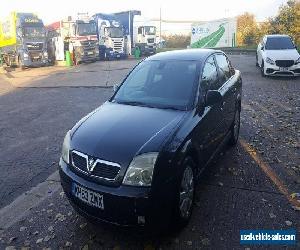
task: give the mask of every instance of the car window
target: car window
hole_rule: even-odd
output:
[[[265,49],[268,50],[277,50],[290,49],[294,49],[295,47],[290,37],[269,37],[266,42]]]
[[[136,71],[135,72],[134,78],[133,78],[130,76],[128,76],[132,79],[129,81],[128,80],[127,88],[126,90],[130,92],[140,88],[143,88],[146,83],[150,69],[150,65],[146,65],[143,67],[137,67]]]
[[[163,108],[173,108],[186,110],[188,108],[192,105],[196,95],[197,84],[199,75],[199,71],[198,62],[194,61],[185,61],[174,60],[170,61],[144,61],[135,68],[124,82],[116,94],[113,101],[126,104],[127,103]]]
[[[203,97],[205,97],[207,91],[217,89],[218,83],[218,77],[217,68],[213,56],[212,56],[208,58],[203,68],[203,69],[200,86],[201,86]]]
[[[225,55],[221,54],[218,54],[215,56],[217,64],[219,68],[219,74],[220,84],[219,88],[220,87],[230,78],[232,74],[230,68],[230,66],[227,59]]]

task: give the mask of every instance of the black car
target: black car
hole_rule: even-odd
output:
[[[205,49],[188,50],[160,53],[150,57],[139,63],[124,80],[111,99],[79,121],[67,134],[64,140],[60,165],[60,175],[63,188],[71,203],[78,212],[88,218],[120,225],[165,226],[173,222],[181,226],[187,223],[191,215],[194,197],[195,183],[202,171],[225,143],[235,145],[238,139],[240,120],[242,82],[240,72],[234,69],[225,54],[221,51]]]

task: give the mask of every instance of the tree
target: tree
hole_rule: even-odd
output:
[[[183,35],[173,34],[175,35],[163,36],[163,38],[166,42],[166,47],[171,48],[186,48],[189,44],[190,46],[190,35]]]
[[[287,34],[291,36],[297,44],[300,44],[300,1],[298,0],[289,0],[286,5],[283,5],[280,7],[278,15],[274,17],[269,19],[270,25],[270,33],[277,34]]]
[[[259,37],[259,30],[254,15],[247,12],[242,15],[240,15],[237,19],[237,31],[238,29],[237,36],[237,45],[240,46],[250,46],[256,44],[257,44]]]

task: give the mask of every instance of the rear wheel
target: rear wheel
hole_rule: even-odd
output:
[[[258,60],[258,55],[256,53],[256,67],[259,67]]]
[[[194,200],[195,187],[194,178],[194,173],[195,165],[192,159],[193,158],[187,157],[184,161],[180,180],[178,184],[176,199],[175,206],[174,221],[177,227],[181,228],[187,225],[191,216]]]

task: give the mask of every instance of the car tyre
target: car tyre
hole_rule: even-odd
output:
[[[184,161],[180,177],[178,184],[174,210],[174,218],[175,228],[180,229],[186,226],[190,219],[193,207],[194,200],[195,194],[195,181],[194,176],[195,164],[191,157],[187,157]]]
[[[261,68],[261,73],[262,77],[266,77],[266,75],[264,69],[264,61],[262,61]]]
[[[258,59],[258,55],[256,53],[256,67],[259,67]]]
[[[231,133],[229,141],[229,145],[231,146],[235,146],[237,144],[239,135],[240,127],[240,107],[236,110],[233,123],[231,127]]]

